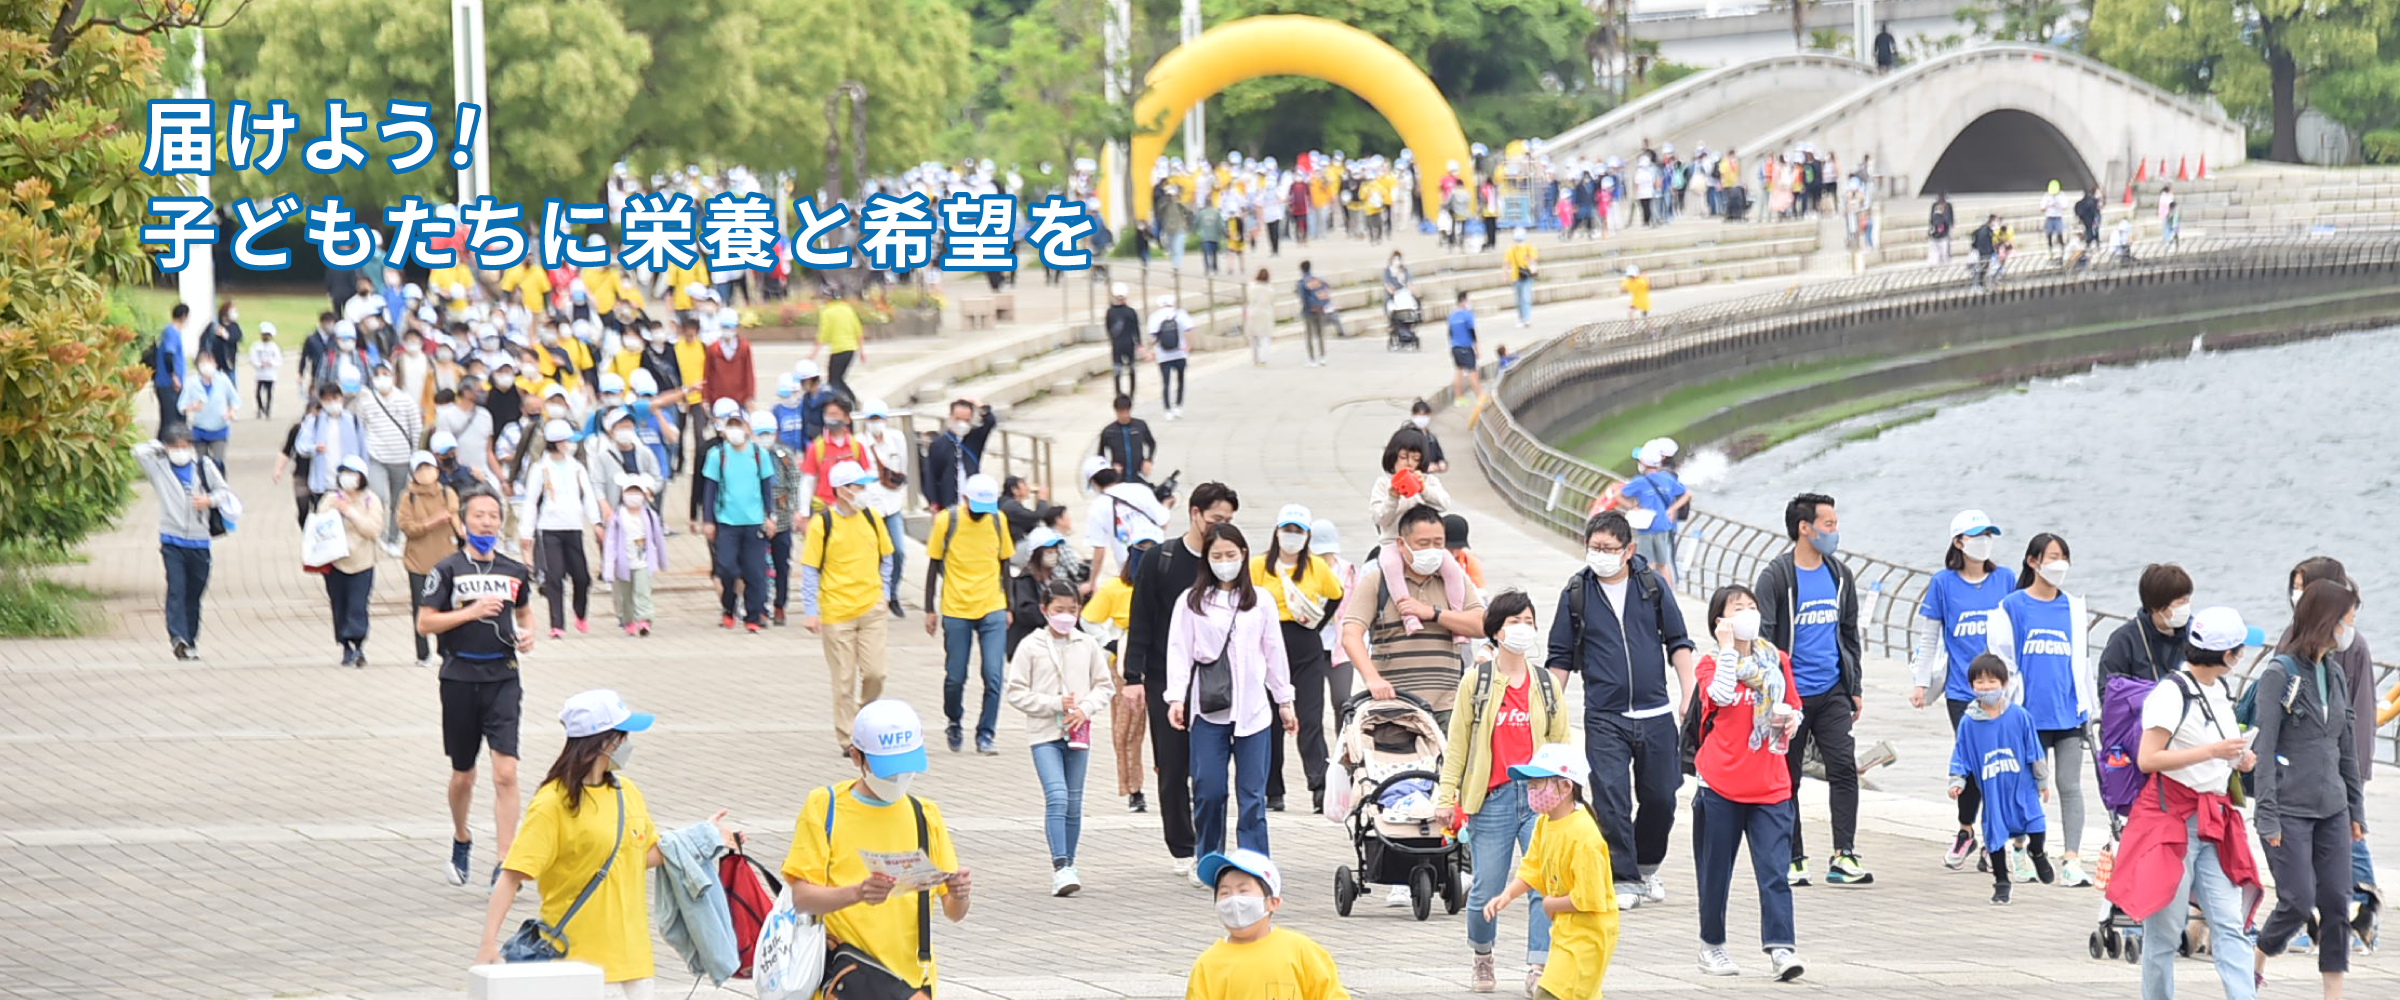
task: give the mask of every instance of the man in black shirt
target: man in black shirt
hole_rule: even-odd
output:
[[[531,650],[536,635],[529,601],[530,573],[525,565],[495,551],[503,518],[500,498],[486,490],[463,495],[459,514],[466,534],[463,548],[439,561],[426,576],[417,614],[417,631],[437,637],[442,660],[439,673],[444,748],[453,766],[446,789],[454,831],[448,872],[451,883],[465,886],[469,877],[472,842],[468,824],[478,750],[487,743],[493,755],[494,818],[498,857],[505,857],[515,836],[520,807],[517,783],[518,736],[522,694],[516,657]]]
[[[1104,457],[1126,479],[1147,483],[1158,446],[1147,422],[1133,417],[1133,399],[1128,395],[1118,395],[1114,401],[1114,420],[1103,427],[1100,433],[1097,454]]]
[[[1237,493],[1223,484],[1208,481],[1191,491],[1186,535],[1160,544],[1142,558],[1134,574],[1130,614],[1122,659],[1125,685],[1121,692],[1128,705],[1141,704],[1147,707],[1153,753],[1159,780],[1160,808],[1165,840],[1179,874],[1189,874],[1197,841],[1190,799],[1189,734],[1168,724],[1165,691],[1168,632],[1175,605],[1191,588],[1205,560],[1203,548],[1208,528],[1231,521],[1240,507]]]
[[[1124,282],[1115,282],[1111,288],[1111,305],[1104,316],[1104,329],[1111,345],[1112,363],[1112,384],[1119,398],[1131,397],[1137,390],[1137,365],[1142,336],[1142,317],[1128,302],[1129,288]]]

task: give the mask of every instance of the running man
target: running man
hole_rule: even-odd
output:
[[[437,563],[427,574],[417,614],[417,631],[439,638],[443,744],[452,764],[446,793],[453,826],[453,844],[445,875],[453,885],[469,884],[472,843],[468,822],[479,750],[487,745],[492,753],[496,858],[505,858],[515,838],[520,810],[517,771],[522,692],[516,658],[534,648],[535,636],[528,567],[496,551],[503,520],[502,504],[495,494],[478,490],[464,495],[459,512],[466,538],[460,550]]]

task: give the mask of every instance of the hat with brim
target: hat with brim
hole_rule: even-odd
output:
[[[1236,849],[1206,856],[1198,862],[1196,873],[1202,883],[1213,888],[1226,870],[1237,870],[1254,876],[1263,883],[1270,898],[1282,897],[1283,881],[1279,867],[1265,854],[1249,849]]]

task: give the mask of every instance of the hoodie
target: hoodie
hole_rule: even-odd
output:
[[[1760,635],[1782,651],[1794,650],[1793,612],[1798,604],[1797,572],[1794,554],[1788,550],[1761,570],[1754,589],[1762,619]],[[1823,562],[1833,570],[1839,603],[1837,632],[1840,674],[1830,692],[1854,698],[1862,696],[1861,676],[1862,642],[1859,627],[1859,606],[1854,574],[1838,557],[1827,557]]]
[[[209,548],[209,510],[195,510],[186,498],[194,493],[205,492],[230,529],[241,518],[242,505],[214,463],[204,456],[195,455],[193,462],[178,469],[167,459],[165,446],[157,441],[146,441],[133,446],[132,455],[157,494],[159,502],[159,531],[162,543],[188,548]]]

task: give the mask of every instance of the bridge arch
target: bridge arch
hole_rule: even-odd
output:
[[[1304,75],[1340,86],[1366,101],[1388,120],[1421,164],[1468,163],[1469,147],[1454,112],[1431,80],[1408,58],[1375,36],[1340,22],[1301,14],[1249,17],[1217,26],[1161,57],[1145,77],[1145,88],[1135,105],[1129,168],[1133,213],[1136,220],[1148,220],[1152,214],[1151,169],[1175,127],[1189,107],[1237,83],[1266,75]],[[1428,219],[1438,212],[1439,190],[1434,184],[1420,184],[1419,195]]]

